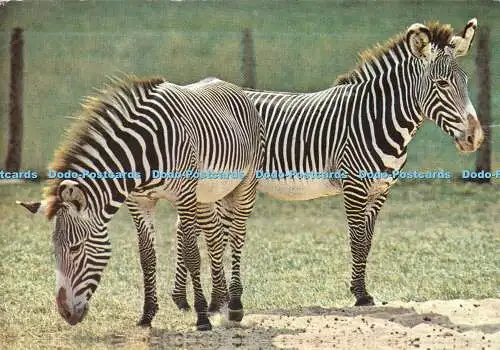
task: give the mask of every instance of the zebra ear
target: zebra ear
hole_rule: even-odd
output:
[[[59,184],[58,191],[58,196],[61,201],[72,204],[76,209],[77,211],[81,211],[87,207],[87,201],[84,193],[77,182],[72,180],[64,180]]]
[[[451,39],[450,44],[452,46],[455,57],[463,56],[467,54],[469,50],[475,34],[477,27],[477,18],[472,18],[474,19],[469,20],[467,24],[461,34],[457,36],[453,36]]]
[[[409,47],[410,51],[415,57],[428,61],[431,59],[430,30],[424,25],[419,23],[415,23],[408,28],[406,36],[406,40]]]
[[[26,202],[16,201],[16,204],[23,206],[25,208],[31,212],[31,213],[39,215],[43,215],[45,214],[46,206],[46,201],[36,202]]]

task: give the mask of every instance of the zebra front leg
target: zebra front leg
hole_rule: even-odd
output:
[[[375,223],[381,208],[386,201],[389,189],[389,185],[383,191],[379,193],[373,194],[368,198],[368,202],[365,211],[365,221],[366,239],[365,246],[367,247],[366,251],[365,264],[369,252],[371,248],[372,239],[374,232]],[[366,295],[361,297],[357,299],[355,306],[375,305],[373,299],[365,290]],[[365,274],[365,270],[362,271],[363,279],[363,285],[364,287]]]
[[[194,307],[197,314],[197,321],[196,325],[198,330],[202,331],[213,329],[208,318],[207,307],[207,302],[204,296],[201,284],[200,275],[200,266],[201,262],[199,250],[197,244],[197,222],[196,193],[194,185],[193,188],[182,190],[186,194],[177,204],[179,220],[178,225],[181,233],[182,255],[183,260],[190,274],[193,285],[194,297]]]
[[[153,319],[158,309],[156,290],[156,257],[154,245],[154,232],[153,219],[156,200],[151,200],[143,198],[139,198],[133,199],[129,198],[126,202],[136,227],[138,235],[138,245],[140,256],[141,267],[143,272],[144,292],[144,297],[143,314],[137,325],[144,327],[150,327]]]
[[[182,311],[189,311],[191,308],[187,300],[186,286],[187,282],[187,277],[188,271],[186,266],[184,262],[183,256],[182,231],[180,230],[179,217],[178,219],[176,229],[176,263],[175,274],[174,287],[172,293],[172,299],[178,308]]]
[[[360,183],[344,186],[344,203],[346,211],[349,229],[352,260],[352,272],[351,285],[350,289],[356,298],[355,306],[363,306],[374,305],[373,297],[366,291],[366,266],[367,260],[371,247],[371,242],[373,235],[375,222],[381,208],[387,197],[388,191],[388,187],[382,192],[368,196],[366,191],[360,188]]]
[[[346,182],[344,185],[344,204],[346,212],[350,239],[352,266],[352,273],[350,290],[356,298],[355,306],[368,305],[374,305],[373,299],[366,290],[365,277],[366,265],[371,243],[368,237],[366,228],[365,215],[368,198],[366,191],[362,188],[363,184]]]

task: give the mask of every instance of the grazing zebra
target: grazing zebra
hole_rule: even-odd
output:
[[[314,93],[296,93],[246,90],[263,118],[265,126],[264,175],[286,175],[279,179],[259,178],[258,190],[281,200],[305,200],[343,193],[349,233],[352,258],[351,291],[356,299],[355,306],[375,304],[365,287],[365,270],[377,216],[388,195],[389,189],[397,179],[397,172],[405,165],[408,145],[426,118],[435,122],[443,131],[454,139],[459,150],[468,152],[476,150],[482,142],[483,132],[467,93],[467,76],[455,59],[468,53],[477,25],[476,19],[471,19],[461,34],[454,36],[450,26],[433,23],[426,26],[417,23],[410,26],[405,34],[397,36],[384,45],[362,53],[360,67],[340,77],[332,88]],[[185,301],[185,267],[181,263],[177,268],[174,290],[174,302]],[[320,173],[336,172],[338,179],[307,179],[315,172]],[[376,179],[360,176],[363,172],[384,175]],[[231,215],[222,207],[220,211],[230,223]],[[233,252],[233,258],[239,259],[238,252]]]
[[[79,122],[74,126],[65,143],[57,152],[50,168],[60,174],[74,174],[83,176],[73,179],[57,180],[48,187],[43,202],[21,204],[34,213],[44,213],[50,219],[55,218],[54,243],[57,273],[57,304],[59,312],[67,322],[73,325],[81,321],[86,313],[89,299],[95,291],[111,254],[107,225],[122,203],[126,203],[136,225],[144,285],[144,306],[139,325],[149,327],[158,308],[156,290],[156,263],[153,220],[155,205],[159,199],[167,199],[176,206],[178,215],[177,229],[180,254],[188,269],[194,285],[194,302],[199,330],[211,329],[207,308],[200,281],[200,258],[195,236],[198,228],[204,230],[211,255],[213,280],[223,288],[212,292],[212,299],[226,297],[226,291],[222,259],[224,238],[220,219],[214,215],[196,216],[197,205],[202,212],[215,213],[211,208],[218,199],[234,212],[235,234],[244,237],[245,221],[250,214],[255,198],[255,171],[262,161],[263,125],[254,106],[239,87],[217,79],[208,79],[188,86],[178,86],[161,79],[141,80],[131,77],[109,86],[99,97],[88,100]],[[239,295],[230,295],[232,299],[239,300]]]

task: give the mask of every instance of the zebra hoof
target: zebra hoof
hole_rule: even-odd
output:
[[[208,323],[198,324],[197,325],[197,330],[200,331],[208,331],[212,330],[212,326],[209,321]]]
[[[151,326],[151,320],[140,319],[142,320],[138,321],[136,325],[141,327],[144,328],[150,328]]]
[[[179,310],[183,312],[187,312],[191,311],[191,309],[190,305],[186,303],[185,305],[179,305],[177,306]]]
[[[208,313],[211,314],[215,314],[220,313],[222,308],[222,304],[220,303],[215,303],[211,302],[208,308]]]
[[[357,299],[355,305],[353,306],[371,306],[375,305],[374,301],[372,296],[368,295],[366,295]]]
[[[243,309],[235,310],[228,309],[228,317],[229,321],[239,322],[243,319],[243,315],[244,315]]]
[[[185,312],[191,311],[191,308],[189,304],[186,300],[175,300],[175,299],[173,300],[179,310]]]

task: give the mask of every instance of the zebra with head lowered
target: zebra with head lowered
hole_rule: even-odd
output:
[[[314,93],[296,93],[247,90],[247,94],[253,102],[264,120],[265,128],[265,142],[263,174],[285,174],[282,179],[259,178],[258,190],[282,200],[305,200],[343,193],[349,233],[352,258],[351,292],[355,295],[357,306],[374,304],[372,296],[367,292],[365,284],[365,270],[377,216],[387,197],[390,188],[397,179],[396,171],[402,169],[406,161],[408,144],[426,119],[433,121],[445,133],[454,139],[458,148],[466,152],[475,151],[482,143],[483,133],[475,111],[469,99],[467,88],[467,76],[455,59],[468,53],[477,25],[476,19],[471,19],[459,35],[454,35],[450,26],[433,23],[427,26],[417,23],[410,26],[405,34],[397,36],[384,45],[362,53],[360,67],[340,77],[332,88]],[[179,308],[185,304],[185,267],[181,263],[177,268],[173,297]],[[300,178],[292,174],[310,174],[315,173],[340,173],[341,179],[322,179]],[[390,175],[379,179],[359,176],[364,172]],[[231,221],[231,213],[223,205],[219,209],[226,221]],[[238,251],[232,255],[239,261]],[[231,235],[230,240],[239,239]]]
[[[50,219],[55,218],[53,237],[56,262],[56,300],[59,313],[71,326],[81,321],[87,312],[89,299],[96,289],[112,252],[106,226],[122,204],[126,203],[136,225],[144,280],[144,309],[139,325],[149,326],[158,308],[156,290],[156,257],[154,245],[153,217],[155,205],[159,199],[167,199],[176,206],[178,215],[177,228],[178,245],[194,285],[194,301],[199,331],[212,328],[207,313],[207,304],[200,282],[200,257],[195,234],[199,228],[205,232],[212,262],[212,278],[221,289],[214,288],[211,299],[226,297],[226,292],[221,249],[223,234],[221,222],[216,215],[196,216],[196,208],[211,208],[218,199],[233,210],[235,220],[238,224],[235,234],[244,236],[245,222],[254,204],[256,183],[255,174],[262,160],[263,125],[254,106],[238,87],[217,79],[209,79],[186,86],[177,86],[162,79],[142,80],[128,78],[109,87],[98,97],[89,99],[78,123],[74,126],[65,143],[57,152],[50,169],[62,174],[75,174],[81,176],[71,180],[58,180],[48,187],[43,201],[35,203],[20,203],[34,213],[44,213]],[[239,295],[229,295],[234,300],[239,300]],[[215,210],[204,209],[210,214]]]

